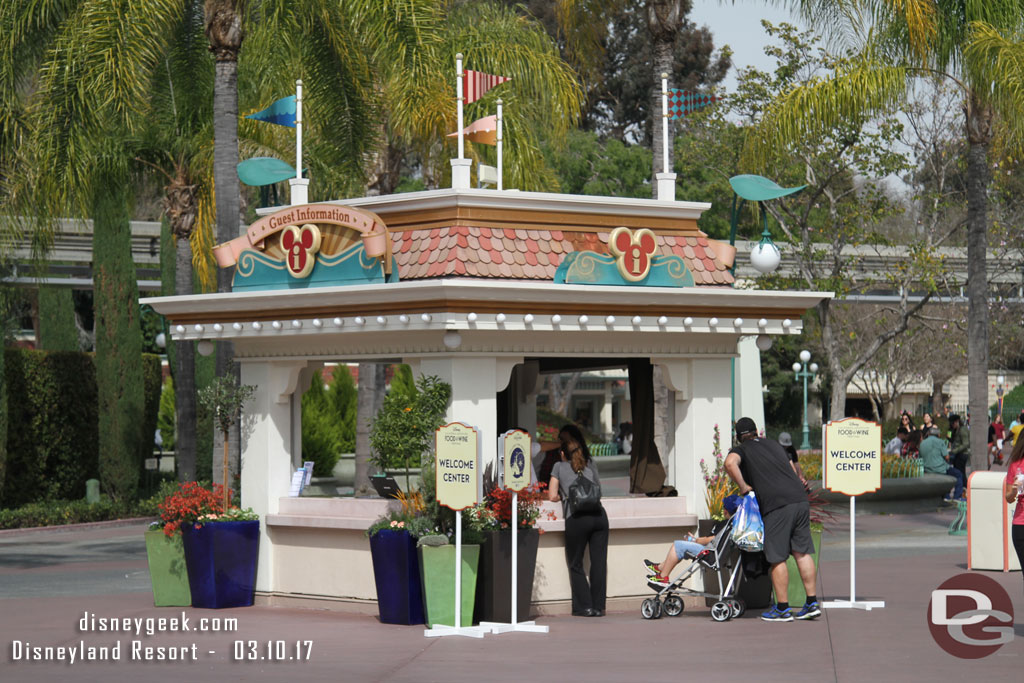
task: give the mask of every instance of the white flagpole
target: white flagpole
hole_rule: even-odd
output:
[[[456,58],[457,84],[457,107],[458,129],[458,158],[463,160],[464,156],[463,125],[463,102],[464,98],[463,85],[463,80],[462,53],[457,53]]]
[[[497,188],[499,191],[503,190],[503,151],[502,142],[503,138],[502,119],[502,108],[503,104],[501,99],[497,99],[497,113],[496,117],[497,133],[496,143],[497,149]],[[515,551],[513,550],[513,558]]]
[[[297,79],[296,84],[296,179],[302,179],[302,81]]]
[[[662,129],[663,135],[663,172],[668,174],[671,170],[669,167],[669,153],[668,114],[668,108],[667,73],[661,73],[662,85],[662,105],[663,125]]]

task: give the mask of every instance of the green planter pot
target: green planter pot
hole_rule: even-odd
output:
[[[191,597],[181,534],[168,538],[161,529],[146,530],[145,537],[149,570],[155,606],[191,606]]]
[[[422,546],[418,549],[423,591],[426,624],[430,627],[437,625],[454,625],[455,615],[455,567],[456,547],[451,545],[436,547]],[[461,588],[461,626],[472,626],[473,616],[480,549],[480,545],[462,545]]]
[[[788,592],[788,600],[791,606],[801,607],[806,601],[806,593],[794,559],[791,556],[787,558],[787,568],[789,573]],[[820,549],[822,530],[812,530],[811,533],[815,549],[813,556],[816,568],[817,568]]]

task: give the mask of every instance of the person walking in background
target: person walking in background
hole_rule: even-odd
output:
[[[1005,483],[1005,499],[1007,503],[1016,504],[1012,520],[1011,538],[1021,567],[1024,567],[1024,439],[1020,439],[1014,447],[1009,458]]]
[[[793,444],[791,435],[787,432],[783,432],[779,434],[778,440],[779,444],[783,447],[791,461],[798,476],[806,488],[808,484],[799,461],[799,456]]]
[[[961,419],[959,415],[954,414],[949,417],[951,432],[949,450],[951,465],[961,472],[964,482],[968,481],[967,480],[966,466],[970,455],[969,432],[969,427],[961,424]]]
[[[764,523],[764,555],[771,567],[771,579],[777,602],[771,609],[761,615],[762,620],[777,622],[812,619],[822,614],[816,595],[816,566],[813,558],[814,548],[810,528],[808,496],[788,455],[780,444],[772,440],[758,437],[756,424],[749,417],[742,417],[736,423],[737,445],[733,446],[726,458],[725,469],[737,485],[741,497],[754,490]],[[794,558],[806,591],[807,599],[805,604],[794,616],[788,602],[788,586],[789,576],[786,560],[791,554]]]
[[[944,498],[944,502],[966,501],[963,493],[965,480],[960,470],[950,465],[947,444],[938,436],[939,432],[938,427],[932,427],[928,436],[921,442],[920,455],[925,473],[944,474],[955,477],[956,482],[952,497],[948,495]]]
[[[1018,440],[1018,436],[1024,428],[1024,411],[1022,411],[1018,417],[1011,423],[1009,430],[1012,436],[1011,445],[1015,446]]]
[[[989,435],[988,442],[991,459],[990,462],[998,465],[1003,465],[1003,457],[1002,453],[1005,431],[1001,415],[997,414],[989,426]]]
[[[562,502],[565,525],[565,555],[569,573],[572,601],[572,612],[573,616],[600,617],[604,616],[606,605],[607,557],[609,526],[607,515],[603,507],[596,513],[575,513],[568,506],[569,489],[580,475],[599,486],[600,482],[596,466],[592,459],[580,429],[576,425],[568,424],[561,428],[559,438],[561,442],[561,461],[555,464],[552,470],[549,487],[549,500]],[[590,574],[589,580],[583,568],[583,556],[589,546]]]

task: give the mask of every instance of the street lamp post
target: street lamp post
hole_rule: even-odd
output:
[[[998,405],[998,414],[1000,418],[1002,418],[1003,408],[1003,399],[1005,378],[1002,374],[997,377],[997,387],[996,389]]]
[[[817,363],[812,363],[808,364],[811,358],[811,353],[806,350],[802,350],[799,355],[800,362],[795,362],[792,367],[795,374],[795,379],[799,382],[802,377],[803,383],[803,439],[800,449],[805,450],[810,449],[807,403],[807,383],[809,378],[813,380],[816,376],[818,369]]]

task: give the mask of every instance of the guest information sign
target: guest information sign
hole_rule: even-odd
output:
[[[436,484],[437,498],[440,503],[453,510],[461,510],[474,505],[480,500],[482,481],[479,474],[479,464],[480,458],[478,434],[476,429],[460,422],[454,422],[441,426],[436,432]]]

